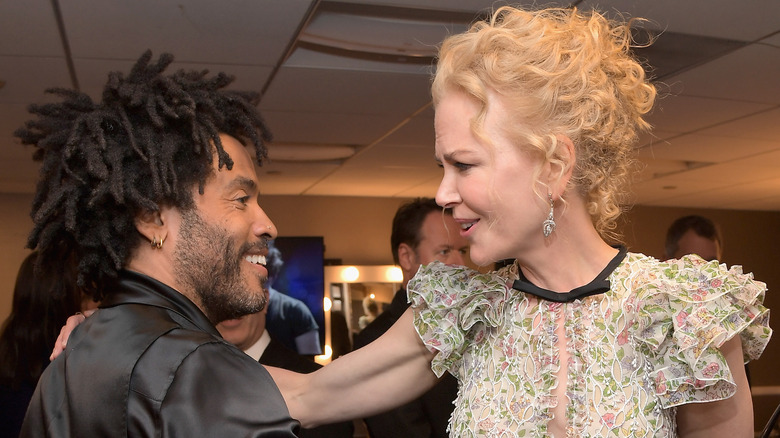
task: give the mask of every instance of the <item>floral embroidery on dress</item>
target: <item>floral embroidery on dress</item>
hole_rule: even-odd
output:
[[[454,437],[548,437],[547,424],[558,401],[552,394],[560,364],[555,322],[562,315],[566,339],[561,343],[568,353],[566,399],[566,433],[573,437],[627,436],[646,437],[671,437],[674,433],[674,406],[695,401],[713,401],[731,396],[736,390],[728,365],[718,348],[733,336],[740,335],[746,360],[758,358],[770,339],[769,311],[762,304],[766,287],[736,266],[729,269],[715,262],[707,262],[695,256],[665,262],[630,252],[610,276],[611,291],[565,303],[554,303],[530,298],[510,286],[518,276],[515,265],[485,275],[464,267],[449,266],[436,262],[422,268],[407,286],[414,313],[416,329],[426,345],[437,353],[431,366],[438,376],[448,370],[461,382],[450,424],[450,435]]]

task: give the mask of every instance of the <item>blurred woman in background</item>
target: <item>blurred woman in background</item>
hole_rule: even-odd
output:
[[[22,263],[17,276],[10,315],[4,322],[0,336],[0,425],[0,438],[17,437],[29,402],[41,374],[49,363],[49,357],[61,327],[69,316],[82,310],[82,299],[87,309],[96,305],[89,297],[83,297],[77,286],[75,264],[72,257],[65,257],[36,269],[38,253],[33,251]]]

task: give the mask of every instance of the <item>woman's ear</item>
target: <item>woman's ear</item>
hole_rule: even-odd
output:
[[[572,176],[576,163],[576,151],[572,141],[568,136],[558,134],[556,136],[557,142],[555,154],[557,161],[551,164],[549,183],[550,190],[554,199],[559,198],[566,190],[568,183]]]

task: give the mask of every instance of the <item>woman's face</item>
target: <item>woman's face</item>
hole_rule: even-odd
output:
[[[498,98],[491,97],[483,131],[493,144],[487,144],[475,136],[470,128],[471,121],[479,110],[479,104],[462,92],[450,91],[441,98],[436,108],[435,123],[436,136],[435,153],[444,170],[444,175],[436,196],[437,204],[452,208],[453,216],[461,228],[460,232],[471,244],[470,253],[472,260],[479,265],[486,265],[497,260],[520,257],[543,241],[542,224],[549,211],[549,204],[535,193],[533,189],[535,183],[533,173],[539,162],[532,159],[499,128],[510,122]],[[540,192],[547,191],[541,187]]]

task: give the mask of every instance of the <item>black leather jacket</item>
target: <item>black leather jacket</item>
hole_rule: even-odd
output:
[[[147,436],[170,437],[294,437],[299,423],[291,419],[282,396],[267,371],[254,360],[221,338],[217,330],[194,304],[181,294],[156,280],[140,274],[125,271],[120,273],[117,290],[109,294],[99,310],[71,334],[66,351],[51,364],[40,379],[23,424],[21,437],[136,437]]]

